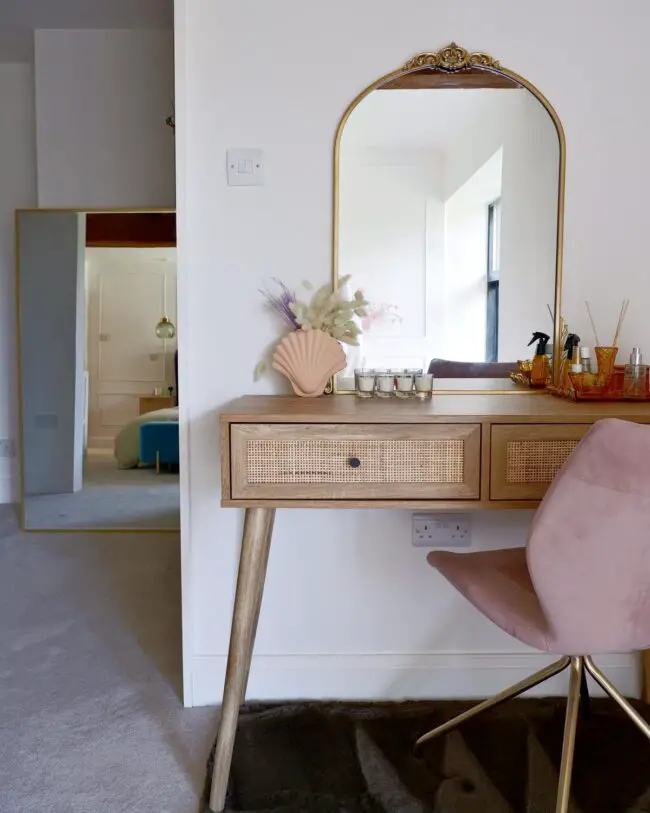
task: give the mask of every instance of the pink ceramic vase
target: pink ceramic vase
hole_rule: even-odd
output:
[[[272,359],[272,367],[288,378],[296,395],[307,397],[316,397],[322,395],[330,378],[346,367],[346,357],[340,343],[329,335],[319,330],[298,330],[287,335],[279,342]]]

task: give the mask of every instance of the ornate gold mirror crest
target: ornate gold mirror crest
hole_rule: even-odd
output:
[[[481,52],[471,53],[454,43],[452,43],[438,52],[428,52],[418,55],[407,62],[400,73],[408,72],[424,68],[436,68],[448,71],[457,71],[473,66],[478,66],[496,70],[500,69],[500,63],[487,54]]]
[[[447,95],[420,94],[418,109],[423,112],[427,103],[428,135],[434,136],[448,147],[454,138],[460,139],[470,128],[461,126],[471,122],[470,97],[479,109],[487,108],[485,100],[507,99],[506,89],[524,91],[531,116],[539,128],[549,128],[549,133],[543,135],[549,145],[554,138],[554,156],[545,177],[552,192],[546,196],[547,208],[542,218],[548,222],[545,253],[548,257],[545,269],[548,280],[543,286],[532,282],[529,286],[531,299],[537,289],[546,320],[540,325],[542,317],[537,315],[539,308],[533,314],[524,315],[525,308],[522,303],[516,335],[524,337],[542,329],[550,335],[549,350],[553,347],[553,376],[557,376],[560,354],[560,333],[564,200],[566,149],[563,128],[556,111],[542,93],[531,82],[503,66],[486,52],[472,52],[452,42],[437,52],[421,53],[408,60],[401,68],[375,81],[355,98],[344,113],[337,129],[334,148],[333,255],[333,285],[338,288],[340,278],[350,273],[353,287],[361,287],[369,300],[373,301],[372,292],[366,289],[366,280],[359,280],[358,269],[373,267],[373,263],[361,264],[359,257],[364,251],[366,243],[384,232],[386,223],[392,228],[394,223],[389,216],[381,223],[366,222],[357,225],[364,217],[369,221],[368,211],[373,210],[372,183],[365,191],[361,181],[357,185],[367,197],[366,205],[361,204],[362,195],[358,195],[352,206],[350,190],[352,173],[360,167],[352,167],[350,154],[362,144],[369,154],[374,150],[373,159],[366,159],[364,170],[369,166],[386,168],[386,159],[379,155],[379,149],[394,149],[394,144],[388,140],[391,132],[404,141],[399,147],[413,149],[420,146],[409,123],[415,122],[415,104],[410,108],[405,104],[408,97],[410,105],[417,95],[414,91],[447,90]],[[470,377],[464,382],[449,378],[449,388],[442,380],[438,381],[436,392],[481,392],[516,393],[527,391],[514,387],[508,377],[490,387],[485,382]],[[331,383],[330,392],[353,392],[353,377],[349,375],[353,366],[378,366],[399,367],[403,364],[378,364],[372,363],[352,365]],[[521,277],[539,275],[541,266],[535,257],[530,263],[522,262],[519,256],[518,271]],[[526,357],[513,340],[506,351],[508,363]],[[418,301],[423,319],[434,318],[429,316],[430,294],[427,294],[426,303]],[[531,181],[528,192],[530,201],[534,201],[538,184],[531,169]],[[395,276],[404,290],[406,276],[398,261]],[[448,123],[439,112],[454,95]],[[382,237],[378,237],[379,242],[375,253],[367,252],[369,259],[385,256],[386,252],[380,253]],[[502,280],[502,306],[517,307],[508,301]],[[367,98],[376,91],[394,91],[409,91],[401,94],[375,94],[371,100]],[[506,324],[497,321],[497,346]],[[402,119],[403,133],[397,133],[401,110],[409,114]],[[400,350],[402,358],[415,358],[417,354]],[[517,347],[518,359],[510,359],[511,347]],[[490,358],[485,357],[485,361],[502,362],[502,355]],[[508,312],[505,308],[500,318],[497,299],[497,318],[506,319]],[[505,229],[506,189],[503,198],[503,219]],[[374,284],[373,271],[367,271],[369,281]],[[405,162],[401,157],[393,162],[403,167]],[[457,111],[459,119],[451,119],[451,113]],[[387,111],[382,119],[379,114],[382,108]],[[354,128],[350,119],[356,112]],[[482,95],[468,92],[482,90]],[[427,359],[431,358],[439,353],[430,353]],[[489,216],[494,217],[491,205]],[[386,335],[391,336],[391,330],[386,330]],[[552,324],[547,312],[551,311]],[[345,142],[347,154],[342,149]],[[479,364],[484,359],[476,359]]]

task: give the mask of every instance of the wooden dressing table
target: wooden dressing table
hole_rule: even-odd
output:
[[[521,394],[435,394],[432,401],[360,399],[353,396],[310,398],[275,396],[247,396],[231,402],[221,412],[222,506],[245,508],[246,513],[217,746],[211,808],[217,812],[223,810],[240,704],[244,700],[260,609],[276,508],[302,508],[499,509],[535,508],[551,481],[584,433],[598,419],[617,418],[650,424],[650,405],[629,403],[571,403],[550,396],[525,392]],[[650,702],[649,664],[644,652],[644,698]]]

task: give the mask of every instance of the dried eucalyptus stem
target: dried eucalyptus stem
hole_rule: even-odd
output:
[[[346,299],[340,294],[350,280],[350,275],[341,278],[337,289],[333,290],[331,284],[324,285],[316,291],[308,302],[301,301],[281,280],[274,279],[280,290],[278,294],[273,294],[267,289],[261,291],[265,298],[267,306],[280,316],[291,330],[321,330],[338,341],[353,346],[358,346],[362,330],[359,320],[367,316],[368,303],[360,290],[355,291],[351,300]],[[266,368],[266,362],[263,358],[255,368],[254,379],[259,378]],[[308,291],[313,291],[312,284],[305,280],[303,287]]]

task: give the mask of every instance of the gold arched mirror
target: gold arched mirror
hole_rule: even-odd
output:
[[[532,84],[484,53],[471,53],[453,43],[439,52],[419,55],[364,90],[347,109],[337,130],[334,155],[333,277],[335,288],[347,274],[370,302],[359,347],[348,348],[348,365],[333,383],[336,392],[354,390],[354,368],[426,368],[436,375],[436,391],[519,391],[509,374],[536,349],[527,345],[535,332],[549,335],[547,353],[559,360],[565,141],[562,126],[552,106]]]

